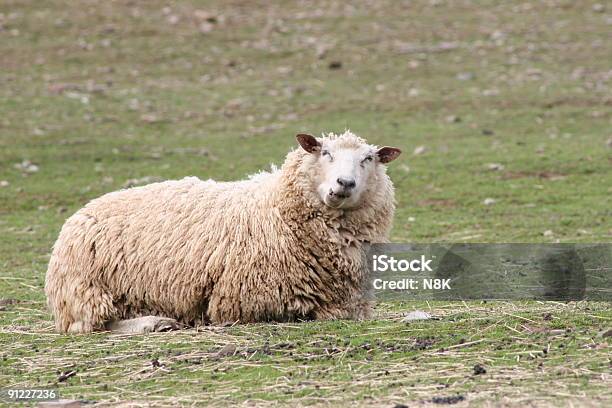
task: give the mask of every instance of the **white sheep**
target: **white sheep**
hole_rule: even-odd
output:
[[[281,169],[261,173],[246,180],[234,182],[202,181],[194,177],[151,184],[107,194],[90,202],[66,221],[55,244],[46,277],[45,289],[58,332],[80,333],[107,329],[132,332],[159,330],[177,327],[177,321],[183,324],[298,320],[303,319],[365,318],[371,315],[372,301],[366,296],[367,270],[363,260],[368,243],[387,242],[395,207],[393,186],[384,166],[401,153],[397,148],[372,146],[348,131],[340,135],[330,134],[321,138],[300,134],[297,139],[302,148],[290,151]]]

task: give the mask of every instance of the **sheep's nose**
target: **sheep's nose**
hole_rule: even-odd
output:
[[[356,185],[356,183],[354,179],[350,178],[345,178],[339,177],[336,182],[346,190],[349,190],[355,187]]]

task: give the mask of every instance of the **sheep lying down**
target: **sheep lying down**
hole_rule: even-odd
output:
[[[364,257],[368,243],[387,241],[394,213],[394,189],[384,165],[401,154],[398,148],[372,146],[350,132],[339,135],[329,134],[320,138],[302,134],[297,136],[300,147],[290,152],[281,168],[255,175],[246,180],[234,182],[205,181],[192,177],[113,192],[93,200],[66,221],[54,246],[47,273],[45,289],[58,332],[77,333],[105,330],[128,332],[162,331],[185,325],[321,319],[366,318],[371,315],[372,302],[368,295],[367,270]]]

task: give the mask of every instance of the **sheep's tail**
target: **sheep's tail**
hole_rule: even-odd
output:
[[[93,284],[91,270],[94,266],[95,251],[89,243],[88,237],[92,235],[96,226],[96,222],[94,218],[77,213],[66,222],[54,247],[46,275],[45,290],[49,308],[54,317],[56,329],[60,332],[70,332],[77,333],[90,332],[103,327],[104,323],[116,314],[111,295],[103,290],[100,285]]]

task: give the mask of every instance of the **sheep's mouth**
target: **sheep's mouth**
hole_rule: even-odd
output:
[[[326,205],[332,208],[339,208],[343,206],[348,198],[350,198],[351,194],[344,192],[334,192],[331,188],[326,196],[324,201]]]

